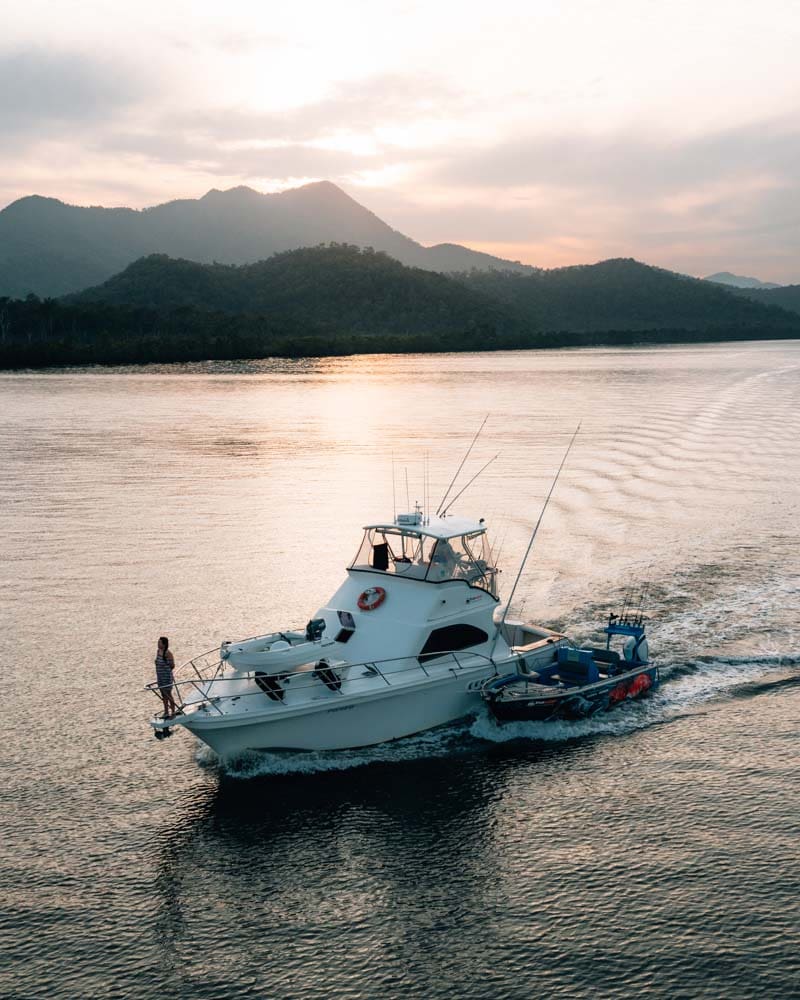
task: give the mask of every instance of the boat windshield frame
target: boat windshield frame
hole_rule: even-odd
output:
[[[485,591],[496,597],[496,568],[492,563],[491,552],[484,528],[469,530],[447,537],[427,532],[418,528],[394,525],[374,525],[365,528],[362,542],[348,570],[372,573],[436,584],[460,580],[475,588]]]

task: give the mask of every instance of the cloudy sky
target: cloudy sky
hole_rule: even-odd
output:
[[[267,192],[322,178],[332,180],[394,227],[427,244],[449,241],[546,267],[625,255],[695,275],[724,269],[780,282],[800,282],[800,0],[509,0],[495,4],[468,0],[296,2],[50,0],[0,1],[0,207],[33,192],[80,204],[145,206],[242,184]]]

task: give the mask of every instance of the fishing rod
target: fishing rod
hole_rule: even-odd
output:
[[[498,453],[490,459],[468,482],[462,489],[448,504],[441,512],[441,516],[444,517],[449,509],[468,488],[483,472],[488,466],[494,462],[499,455]]]
[[[627,586],[624,592],[622,610],[619,619],[621,623],[625,621],[631,593],[631,587]]]
[[[465,455],[443,497],[436,511],[436,516],[440,516],[440,511],[448,496],[475,443],[490,415],[487,414],[475,435]]]
[[[648,574],[642,592],[640,599],[638,622],[639,626],[643,624],[644,618],[644,609],[645,603],[649,598],[651,586],[651,578],[652,562],[648,570]]]
[[[543,504],[539,517],[534,528],[516,578],[501,618],[497,625],[489,658],[493,656],[496,643],[505,620],[526,563],[531,551],[544,515],[565,463],[581,427],[581,423],[579,422],[566,449],[552,484]]]
[[[642,586],[638,600],[636,612],[634,613],[633,620],[633,625],[640,625],[641,623],[642,609],[646,585],[646,581]]]

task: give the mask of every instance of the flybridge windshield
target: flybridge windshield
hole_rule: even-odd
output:
[[[379,572],[437,583],[449,580],[463,580],[470,584],[495,594],[495,574],[488,543],[483,531],[445,539],[438,539],[409,530],[387,527],[367,529],[363,541],[350,569]]]

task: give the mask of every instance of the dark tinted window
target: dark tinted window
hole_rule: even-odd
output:
[[[486,642],[489,637],[487,633],[481,629],[468,624],[456,624],[433,630],[419,654],[419,660],[431,659],[444,653],[468,648]]]
[[[352,614],[348,611],[343,611],[339,610],[337,613],[339,621],[342,627],[348,629],[355,630],[355,622]]]
[[[372,552],[372,559],[371,564],[374,569],[384,571],[388,570],[389,564],[389,544],[385,543],[374,544]]]

